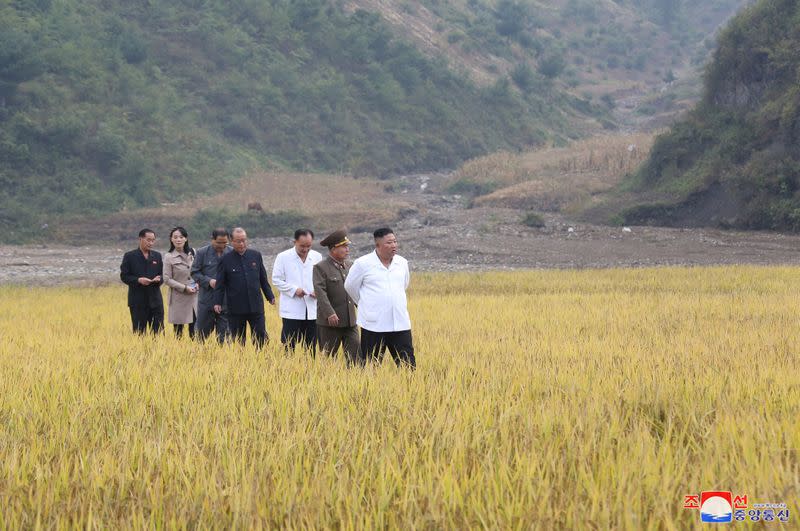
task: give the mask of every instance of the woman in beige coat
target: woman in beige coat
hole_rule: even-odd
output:
[[[194,324],[197,307],[197,296],[198,288],[197,284],[190,275],[192,263],[194,258],[194,250],[189,246],[187,230],[182,227],[175,227],[170,232],[170,249],[163,259],[163,279],[169,290],[168,297],[168,322],[173,324],[176,336],[181,338],[184,324],[188,324],[190,337],[194,335]]]

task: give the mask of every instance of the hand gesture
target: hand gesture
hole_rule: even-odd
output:
[[[331,326],[338,326],[339,322],[339,320],[338,315],[334,313],[335,314],[333,314],[327,318],[328,324]]]

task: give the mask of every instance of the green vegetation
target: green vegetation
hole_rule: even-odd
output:
[[[449,194],[465,195],[471,198],[477,197],[482,195],[486,195],[496,190],[502,186],[498,182],[492,181],[481,182],[468,177],[464,177],[456,180],[445,189]]]
[[[528,211],[522,219],[522,223],[526,226],[533,228],[542,228],[546,226],[545,222],[542,216],[537,213],[532,211]]]
[[[800,4],[792,0],[762,0],[735,18],[720,36],[718,48],[706,73],[704,98],[687,118],[658,139],[647,162],[625,185],[626,189],[640,194],[640,202],[621,214],[627,223],[694,224],[728,226],[757,229],[800,230]]]
[[[261,212],[257,211],[239,212],[224,208],[200,209],[188,224],[187,229],[190,234],[204,234],[208,232],[210,227],[246,227],[250,237],[265,237],[280,236],[292,233],[297,227],[309,225],[309,219],[304,215],[295,211]]]
[[[544,82],[534,90],[518,91],[504,78],[484,89],[476,86],[442,62],[425,57],[412,46],[394,37],[379,15],[361,11],[349,14],[325,0],[246,0],[238,3],[219,0],[80,0],[19,0],[0,2],[0,221],[7,229],[2,238],[11,241],[46,235],[44,224],[73,215],[83,216],[173,201],[234,183],[247,169],[257,165],[374,174],[456,166],[462,160],[494,150],[540,144],[554,136],[573,135],[568,117],[579,113],[575,99]],[[514,20],[500,17],[496,30],[515,34]]]
[[[749,0],[710,0],[692,3],[685,0],[614,0],[616,5],[588,0],[555,0],[547,2],[532,2],[528,0],[422,0],[429,11],[438,17],[437,28],[444,31],[453,56],[458,57],[458,49],[468,57],[476,53],[488,58],[500,58],[515,65],[529,64],[547,78],[559,78],[569,86],[597,82],[596,69],[618,70],[618,74],[657,83],[662,77],[660,73],[694,56],[703,61],[710,55],[706,44],[719,24]]]

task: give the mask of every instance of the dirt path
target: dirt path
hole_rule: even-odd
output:
[[[534,268],[595,268],[682,265],[759,264],[800,264],[800,236],[761,232],[738,232],[709,229],[677,229],[650,227],[612,227],[575,223],[557,215],[545,216],[546,227],[541,229],[528,228],[521,224],[521,214],[518,210],[499,208],[466,208],[464,198],[434,192],[439,175],[422,175],[399,178],[394,196],[399,201],[417,206],[403,211],[399,220],[394,224],[401,246],[401,253],[408,258],[416,271],[496,270]],[[126,248],[115,245],[104,247],[28,246],[0,246],[0,284],[52,285],[71,284],[101,284],[118,281],[119,262]],[[288,238],[252,239],[251,246],[263,253],[268,267],[277,253],[291,245]],[[371,235],[367,232],[354,232],[349,235],[354,244],[351,256],[356,257],[371,251]],[[133,238],[128,248],[136,245]]]

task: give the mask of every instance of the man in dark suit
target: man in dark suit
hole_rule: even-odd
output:
[[[268,338],[265,325],[264,303],[261,295],[262,291],[270,304],[275,305],[275,297],[269,284],[261,253],[247,248],[247,236],[245,230],[238,226],[231,233],[233,251],[223,256],[219,263],[216,283],[214,312],[222,313],[223,298],[227,300],[229,329],[231,334],[244,345],[247,324],[249,323],[253,342],[261,349]]]
[[[217,338],[220,344],[224,342],[228,332],[228,318],[224,302],[222,312],[218,314],[214,311],[216,284],[219,263],[223,257],[234,251],[229,244],[229,234],[225,228],[217,228],[212,231],[210,244],[197,250],[191,269],[192,278],[200,285],[198,301],[197,317],[195,325],[195,330],[199,338],[206,339],[210,334],[212,330],[216,329]]]
[[[314,289],[317,299],[317,334],[321,350],[333,356],[342,345],[349,366],[356,363],[364,365],[359,353],[360,342],[356,320],[355,305],[344,288],[344,283],[350,268],[346,260],[349,253],[349,240],[344,229],[334,232],[321,241],[320,244],[329,248],[329,256],[315,264],[313,270],[313,279]]]
[[[123,282],[128,285],[128,304],[131,316],[134,333],[145,333],[148,325],[153,333],[160,332],[163,328],[164,310],[160,286],[162,282],[163,264],[161,254],[151,249],[157,240],[154,231],[147,229],[142,229],[139,233],[139,248],[125,253],[122,261],[120,277]]]

